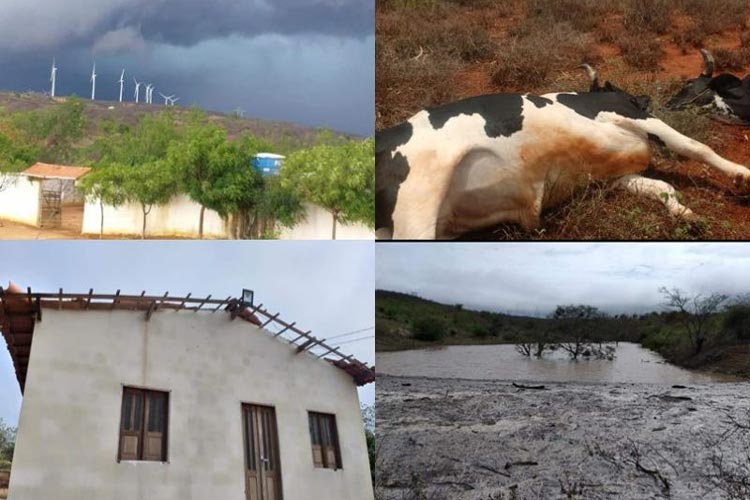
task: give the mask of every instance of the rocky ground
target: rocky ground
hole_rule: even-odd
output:
[[[377,396],[377,433],[379,446],[376,485],[380,498],[392,500],[591,499],[652,499],[661,498],[718,500],[750,498],[750,490],[750,383],[693,385],[545,383],[543,389],[520,388],[509,382],[379,376]]]

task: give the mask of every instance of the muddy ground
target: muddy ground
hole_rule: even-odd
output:
[[[545,383],[543,390],[516,388],[511,382],[379,376],[377,396],[377,434],[379,446],[376,486],[382,499],[450,499],[454,500],[517,499],[652,499],[661,498],[719,500],[733,498],[717,485],[727,486],[729,474],[720,474],[714,464],[717,456],[723,456],[723,469],[747,474],[750,429],[737,429],[731,419],[750,424],[750,384],[709,384],[684,387],[650,384],[611,384]]]

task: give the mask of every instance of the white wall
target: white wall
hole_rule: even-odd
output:
[[[38,226],[40,215],[40,182],[32,180],[25,176],[8,174],[7,179],[0,179],[0,182],[8,182],[8,185],[0,193],[0,218],[31,225]]]
[[[42,321],[36,325],[11,474],[9,500],[106,498],[115,500],[178,499],[245,500],[241,402],[274,406],[277,415],[284,500],[373,500],[366,446],[355,384],[344,372],[306,354],[296,355],[293,349],[243,320],[230,321],[228,313],[196,313],[185,311],[157,311],[147,323],[143,312],[117,311],[60,311],[45,308]],[[170,391],[168,463],[144,462],[117,463],[122,384]],[[344,469],[337,471],[313,468],[307,417],[308,409],[336,414]]]
[[[192,201],[187,195],[179,194],[166,205],[153,207],[147,218],[147,236],[163,236],[198,237],[200,205]],[[104,214],[104,234],[140,236],[142,226],[142,210],[140,204],[134,203],[129,203],[124,205],[116,207],[105,205]],[[225,222],[216,212],[206,209],[204,217],[204,238],[224,238],[228,235]],[[98,201],[87,201],[84,206],[83,234],[99,234],[100,229],[101,213]]]
[[[331,214],[322,208],[316,205],[304,203],[306,214],[304,220],[292,228],[280,228],[279,239],[296,240],[331,240],[333,222]],[[336,240],[374,240],[375,235],[373,230],[361,224],[344,225],[339,223],[337,226]]]

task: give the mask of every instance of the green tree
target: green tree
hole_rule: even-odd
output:
[[[603,318],[604,314],[596,307],[585,305],[565,305],[563,306],[558,306],[550,318],[556,321],[556,328],[560,334],[563,341],[559,345],[564,351],[568,352],[571,358],[575,360],[587,350],[592,350],[591,342],[596,333],[595,330],[597,325],[596,320]]]
[[[107,205],[114,207],[120,206],[126,202],[128,198],[125,188],[125,182],[128,172],[128,168],[117,164],[102,166],[95,169],[79,181],[79,186],[84,195],[89,202],[98,203],[100,208],[100,239],[103,239],[104,217],[104,206]]]
[[[415,339],[425,341],[439,341],[445,336],[446,330],[444,322],[437,318],[428,316],[417,319],[414,323],[412,331]]]
[[[16,434],[17,429],[4,423],[0,417],[0,468],[9,465],[12,460],[14,451]]]
[[[128,167],[124,182],[124,190],[128,199],[141,204],[142,214],[142,239],[145,239],[147,223],[147,218],[154,206],[167,203],[178,191],[178,186],[174,179],[173,173],[166,161],[157,161],[137,167]]]
[[[374,177],[375,167],[373,139],[361,140],[353,140],[340,144],[322,144],[293,153],[287,159],[281,171],[282,185],[295,190],[304,199],[322,207],[331,213],[333,220],[332,239],[336,239],[337,223],[359,222],[374,227]]]
[[[688,336],[692,344],[695,354],[700,353],[707,339],[712,316],[719,312],[728,299],[727,295],[715,293],[707,295],[701,294],[690,296],[685,294],[677,288],[668,289],[662,286],[658,291],[665,297],[665,306],[678,313],[677,319]]]
[[[72,161],[74,155],[73,144],[82,137],[86,126],[86,121],[84,115],[85,106],[80,99],[73,97],[67,99],[64,103],[48,108],[22,113],[16,113],[12,120],[14,126],[22,136],[21,141],[36,141],[40,147],[39,160],[49,162],[66,163]]]
[[[190,198],[201,206],[199,224],[199,238],[203,238],[205,208],[211,208],[222,214],[235,202],[240,190],[247,186],[249,177],[239,173],[237,168],[242,156],[237,154],[237,149],[229,146],[225,129],[213,124],[205,124],[194,115],[182,141],[171,144],[167,158],[179,177],[186,192]],[[250,170],[248,161],[244,166]]]

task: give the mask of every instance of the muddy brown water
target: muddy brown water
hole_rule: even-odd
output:
[[[658,354],[633,343],[620,342],[617,347],[615,360],[581,359],[572,362],[566,353],[559,350],[545,355],[542,359],[528,358],[519,354],[513,345],[452,346],[385,353],[377,353],[376,365],[378,372],[390,375],[447,378],[552,382],[587,382],[685,384],[715,382],[731,382],[739,380],[727,375],[686,370],[667,362]]]

